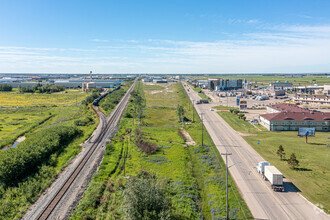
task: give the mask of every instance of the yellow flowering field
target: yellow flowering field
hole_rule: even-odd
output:
[[[0,107],[10,107],[18,106],[20,107],[25,106],[29,106],[52,105],[69,105],[81,102],[85,98],[89,95],[87,93],[80,90],[67,90],[62,92],[49,94],[41,93],[19,93],[17,89],[15,89],[11,92],[0,92]]]

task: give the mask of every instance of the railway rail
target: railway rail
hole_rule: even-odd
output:
[[[73,170],[72,172],[52,198],[51,198],[47,204],[38,215],[37,219],[40,220],[48,219],[57,205],[68,190],[79,174],[87,162],[99,146],[101,146],[104,138],[108,131],[118,122],[121,117],[128,102],[129,97],[131,92],[134,88],[136,84],[136,80],[126,93],[117,106],[114,111],[111,115],[109,121],[103,120],[101,125],[102,131],[96,139],[90,148],[85,155],[78,164]],[[96,106],[92,106],[98,113],[100,117],[103,117],[99,113],[100,112]]]

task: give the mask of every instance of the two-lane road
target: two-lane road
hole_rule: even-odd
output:
[[[256,171],[255,167],[258,162],[264,160],[240,135],[239,133],[234,130],[214,111],[210,111],[211,104],[194,105],[199,114],[203,113],[204,124],[219,152],[229,152],[233,154],[228,157],[229,166],[235,164],[229,170],[231,175],[238,187],[242,195],[253,215],[257,219],[330,219],[327,215],[294,190],[294,186],[285,179],[286,192],[273,192],[269,183],[263,179]],[[197,100],[201,98],[190,88],[188,94],[191,100]],[[185,86],[186,90],[189,86]]]

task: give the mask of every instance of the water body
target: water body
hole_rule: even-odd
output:
[[[3,148],[2,150],[5,150],[9,148],[14,148],[15,147],[20,143],[26,139],[26,137],[25,136],[21,136],[17,138],[13,144],[14,145],[8,146]]]

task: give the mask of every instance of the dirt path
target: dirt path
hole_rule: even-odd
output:
[[[185,137],[184,138],[187,145],[191,145],[195,146],[196,144],[196,143],[191,137],[187,131],[183,129],[180,130],[181,134]]]

